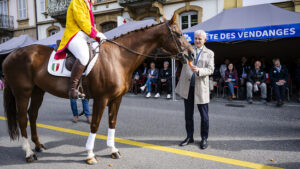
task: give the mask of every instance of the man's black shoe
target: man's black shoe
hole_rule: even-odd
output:
[[[206,139],[202,139],[200,143],[200,148],[202,149],[206,149],[208,147],[208,143]]]
[[[181,146],[185,146],[189,144],[190,143],[194,143],[194,139],[192,138],[187,137],[184,141],[179,144]]]

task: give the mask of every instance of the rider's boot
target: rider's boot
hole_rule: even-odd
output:
[[[77,99],[81,97],[84,97],[84,94],[80,93],[77,89],[78,83],[80,79],[85,68],[85,66],[81,64],[79,60],[77,58],[72,68],[72,70],[70,80],[69,93],[69,97],[73,99]]]

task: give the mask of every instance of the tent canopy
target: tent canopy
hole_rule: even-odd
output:
[[[242,40],[265,39],[275,38],[292,37],[300,37],[300,13],[292,12],[275,6],[270,4],[264,4],[262,5],[258,5],[240,8],[227,9],[222,12],[214,17],[200,24],[194,26],[190,28],[183,30],[189,42],[193,42],[194,36],[194,31],[201,29],[205,30],[208,34],[208,41],[231,41]]]
[[[56,41],[61,39],[63,35],[64,31],[62,31],[64,30],[60,31],[57,33],[53,35],[38,41],[37,41],[34,43],[32,44],[39,44],[48,46],[53,47],[57,46],[56,45]]]
[[[35,39],[28,35],[22,35],[18,37],[15,37],[2,44],[0,44],[0,55],[3,55],[8,54],[15,50],[16,49],[29,45],[36,41]]]

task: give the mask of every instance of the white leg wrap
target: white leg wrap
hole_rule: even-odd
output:
[[[94,155],[93,150],[88,150],[88,154],[87,159],[92,158],[96,155],[95,154]]]
[[[110,147],[114,147],[115,146],[114,142],[115,134],[115,129],[110,129],[109,127],[108,131],[107,142],[107,146]]]
[[[34,154],[30,147],[30,145],[27,138],[23,137],[23,143],[22,148],[26,153],[26,158],[29,157],[29,156]]]
[[[88,139],[86,143],[86,150],[93,150],[94,146],[94,145],[96,134],[90,133]]]

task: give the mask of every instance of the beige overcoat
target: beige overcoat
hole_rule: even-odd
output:
[[[203,45],[203,49],[200,55],[196,66],[198,67],[199,73],[195,75],[195,91],[194,104],[205,104],[210,102],[210,98],[209,96],[210,92],[209,87],[209,75],[213,74],[214,70],[214,52],[204,46]],[[193,73],[191,69],[188,64],[184,64],[183,66],[178,84],[176,88],[176,93],[177,93],[183,98],[187,100],[190,86],[190,84]],[[194,51],[196,52],[196,48],[194,46]],[[195,54],[194,52],[195,59],[196,57],[196,53]],[[194,64],[194,60],[192,63]]]

